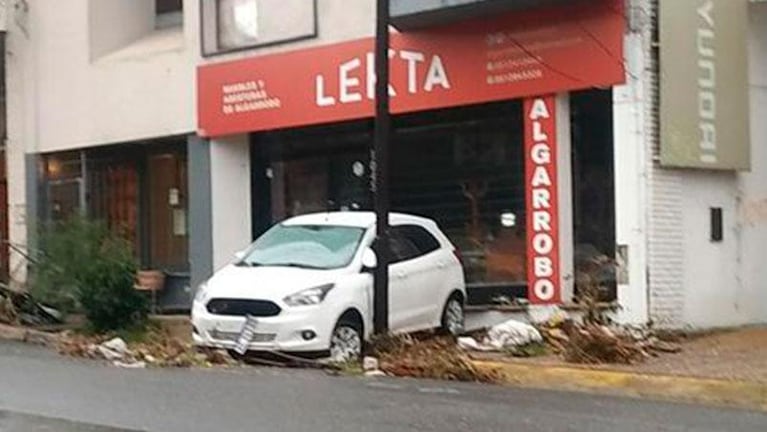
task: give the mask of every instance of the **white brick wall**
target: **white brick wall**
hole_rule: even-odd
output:
[[[647,144],[650,149],[648,164],[649,199],[648,266],[650,320],[661,327],[676,327],[682,323],[684,305],[684,240],[683,236],[684,218],[682,207],[683,181],[681,171],[662,169],[658,163],[659,149],[659,78],[657,45],[653,41],[653,29],[657,22],[657,10],[658,0],[650,0],[645,2],[652,24],[645,26],[644,35],[647,70],[646,101],[646,130]]]

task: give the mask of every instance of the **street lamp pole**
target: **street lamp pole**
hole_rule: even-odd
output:
[[[389,279],[388,271],[390,258],[389,247],[389,212],[390,208],[389,185],[389,151],[391,123],[389,104],[389,55],[389,0],[377,0],[375,51],[375,70],[376,74],[374,142],[371,154],[371,188],[373,193],[376,218],[376,245],[377,265],[374,272],[374,330],[377,335],[387,333],[389,329],[388,293]]]

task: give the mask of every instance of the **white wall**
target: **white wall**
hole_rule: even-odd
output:
[[[32,37],[35,41],[36,69],[28,72],[27,78],[37,81],[36,104],[37,151],[44,152],[193,132],[195,128],[194,68],[198,50],[195,1],[187,0],[184,19],[187,26],[159,31],[154,30],[154,15],[149,13],[152,1],[98,0],[70,0],[64,8],[58,0],[41,0],[32,4]]]
[[[25,79],[25,71],[32,68],[34,58],[31,54],[32,41],[26,36],[28,21],[15,19],[10,2],[6,2],[9,17],[5,57],[7,87],[6,85],[7,118],[8,126],[6,144],[6,154],[8,197],[9,240],[17,246],[24,248],[27,243],[27,229],[25,161],[25,155],[28,148],[32,148],[36,138],[34,123],[35,112],[32,96],[34,92],[34,81]],[[21,255],[11,249],[10,258],[10,278],[13,286],[26,280],[26,262]]]
[[[685,251],[683,262],[684,305],[681,317],[684,325],[695,327],[728,326],[748,322],[748,318],[739,309],[739,304],[749,300],[739,295],[741,282],[738,278],[739,270],[737,263],[740,248],[741,234],[738,229],[737,206],[737,174],[732,172],[684,171],[682,175],[683,242]],[[723,241],[713,243],[710,239],[710,207],[721,207],[723,211]]]
[[[651,253],[649,258],[651,318],[663,326],[705,328],[767,322],[767,124],[764,120],[767,116],[767,4],[750,5],[750,87],[752,168],[750,172],[721,172],[701,170],[663,169],[655,163],[651,165],[650,185],[651,231],[648,237]],[[715,243],[710,240],[710,207],[722,207],[724,217],[724,241]]]
[[[32,106],[23,121],[34,124],[35,139],[27,152],[48,152],[194,132],[196,127],[195,67],[200,61],[199,14],[199,0],[185,0],[183,28],[154,30],[153,0],[69,0],[64,8],[58,0],[39,0],[30,3],[29,32],[34,62],[25,69],[16,70],[14,86],[23,81]],[[325,44],[373,35],[375,1],[322,0],[318,2],[318,37],[289,44],[283,44],[221,56],[213,56],[205,60],[213,62]],[[19,63],[10,63],[9,68],[22,68]],[[20,29],[10,29],[18,34]]]
[[[739,296],[746,300],[740,304],[740,308],[747,316],[752,317],[749,321],[767,322],[767,120],[767,54],[767,3],[750,5],[750,69],[751,141],[753,168],[752,172],[741,176],[739,186],[743,192],[743,197],[740,203],[739,215],[742,226],[741,258],[742,262],[740,269],[744,277],[742,284],[739,288]]]
[[[88,10],[89,48],[91,59],[96,59],[104,54],[125,46],[140,39],[152,31],[155,25],[155,0],[88,0],[87,6]],[[117,22],[119,25],[119,31],[114,31]]]
[[[614,142],[616,231],[616,244],[626,250],[625,256],[617,258],[620,266],[619,272],[626,277],[618,277],[617,298],[621,308],[617,313],[616,319],[620,322],[638,324],[646,323],[648,319],[647,275],[646,271],[647,261],[646,239],[647,227],[647,195],[646,168],[648,159],[645,144],[645,104],[647,100],[645,93],[644,81],[645,65],[643,53],[642,37],[641,33],[630,33],[625,36],[624,46],[628,73],[626,84],[613,88],[613,120]]]
[[[243,249],[251,242],[251,204],[250,175],[250,156],[248,135],[237,135],[214,140],[210,142],[211,207],[211,212],[213,247],[213,269],[217,270],[229,263],[233,259],[234,253]]]
[[[767,116],[767,4],[750,4],[750,32],[749,49],[750,65],[751,147],[752,171],[737,174],[725,173],[687,172],[684,176],[684,204],[685,248],[688,252],[685,257],[685,303],[683,317],[686,324],[694,326],[720,326],[767,322],[767,124],[764,120]],[[724,207],[725,239],[721,244],[710,243],[708,239],[708,205]]]

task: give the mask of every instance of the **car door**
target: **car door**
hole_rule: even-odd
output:
[[[423,227],[412,223],[393,227],[392,231],[417,250],[408,257],[406,268],[408,285],[408,307],[407,326],[409,330],[424,329],[429,328],[435,325],[434,318],[443,306],[445,286],[444,261],[441,255],[442,251],[439,241]]]
[[[389,269],[389,324],[392,332],[404,332],[409,331],[418,313],[419,301],[412,296],[413,286],[411,276],[418,265],[411,259],[418,255],[418,248],[393,228],[390,234],[390,249],[391,257]]]

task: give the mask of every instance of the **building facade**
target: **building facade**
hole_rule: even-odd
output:
[[[571,304],[592,285],[621,322],[706,327],[767,321],[767,275],[761,261],[767,249],[765,125],[758,120],[765,109],[767,3],[736,0],[733,8],[719,11],[723,0],[683,0],[703,24],[717,13],[744,19],[743,34],[718,34],[718,38],[743,49],[743,58],[721,86],[744,89],[748,97],[724,106],[744,111],[748,133],[737,135],[722,122],[718,162],[730,161],[729,147],[740,149],[737,163],[726,166],[684,166],[671,150],[697,140],[693,136],[677,142],[667,128],[684,109],[664,109],[661,88],[676,76],[664,48],[663,0],[518,1],[392,1],[391,93],[393,114],[391,193],[393,209],[434,217],[461,251],[472,305],[515,310],[529,304]],[[9,0],[6,59],[9,111],[7,154],[11,243],[33,247],[36,224],[80,213],[105,221],[131,239],[142,266],[169,274],[163,302],[168,309],[185,309],[195,287],[269,226],[289,216],[314,211],[371,209],[370,184],[374,74],[372,59],[375,1],[287,0],[278,3],[255,0],[69,0],[67,9],[25,0]],[[25,281],[22,255],[11,253],[12,279]]]

